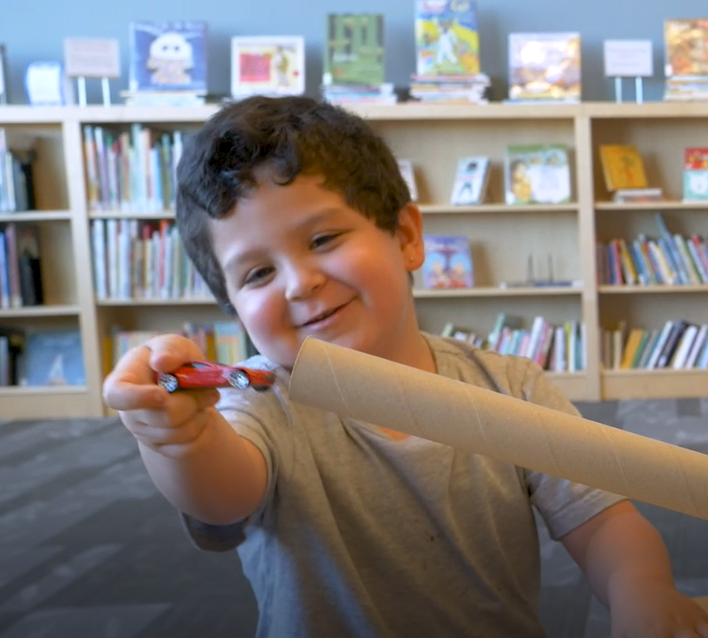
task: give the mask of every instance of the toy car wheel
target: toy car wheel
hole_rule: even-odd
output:
[[[170,393],[175,392],[179,387],[178,380],[176,376],[169,374],[160,374],[157,381],[158,385],[163,388]]]
[[[263,392],[267,390],[271,387],[270,385],[256,384],[252,384],[252,389],[259,392]]]
[[[242,390],[248,388],[250,385],[250,380],[247,374],[242,370],[235,370],[230,373],[228,381],[234,387]]]

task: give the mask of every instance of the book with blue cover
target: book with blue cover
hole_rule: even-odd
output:
[[[31,333],[27,335],[23,366],[24,370],[24,380],[23,385],[32,386],[82,386],[86,384],[83,354],[80,334],[78,330],[66,330]]]
[[[181,91],[205,94],[207,90],[207,24],[203,21],[137,21],[130,24],[130,92],[167,92]]]
[[[422,271],[423,277],[423,288],[430,289],[470,288],[474,286],[474,270],[469,239],[465,236],[426,235],[424,238],[425,258]]]

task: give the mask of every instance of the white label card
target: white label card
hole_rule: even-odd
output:
[[[105,78],[120,78],[120,68],[119,45],[118,40],[112,39],[64,39],[64,48],[65,68],[67,77]]]
[[[651,77],[653,73],[653,61],[652,42],[648,40],[605,40],[604,45],[604,64],[606,77]]]

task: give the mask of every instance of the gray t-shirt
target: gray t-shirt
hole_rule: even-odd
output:
[[[259,606],[258,638],[428,637],[533,638],[545,635],[537,615],[540,580],[540,560],[536,525],[531,506],[535,506],[556,539],[623,498],[415,437],[397,441],[385,436],[374,426],[289,401],[287,371],[275,367],[279,379],[272,391],[264,393],[224,391],[219,408],[236,430],[263,451],[269,474],[266,496],[256,513],[246,523],[220,527],[207,525],[184,515],[186,529],[198,547],[218,552],[237,547],[246,577],[250,580]],[[531,360],[483,351],[457,341],[427,336],[441,375],[577,415],[572,406]],[[275,369],[263,358],[253,358],[248,364]]]

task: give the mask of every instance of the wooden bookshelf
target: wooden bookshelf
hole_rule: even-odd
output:
[[[645,104],[584,103],[576,105],[428,105],[364,106],[355,108],[385,137],[397,156],[412,160],[428,234],[464,234],[471,238],[477,287],[469,290],[439,291],[422,290],[418,279],[413,290],[421,324],[425,330],[438,334],[447,322],[487,334],[499,312],[522,315],[529,328],[534,316],[542,315],[555,324],[574,319],[586,324],[587,368],[578,373],[548,373],[553,381],[573,400],[708,396],[708,372],[700,370],[602,370],[600,360],[601,326],[623,318],[629,327],[659,328],[665,320],[682,318],[704,323],[708,286],[597,286],[596,237],[635,236],[637,232],[653,232],[653,214],[662,211],[678,233],[708,232],[708,206],[681,203],[682,150],[708,135],[708,103],[653,103]],[[35,174],[39,194],[37,211],[0,215],[0,224],[11,222],[39,224],[48,249],[42,254],[47,306],[0,310],[0,324],[40,330],[63,324],[81,330],[87,385],[80,388],[0,388],[1,418],[89,417],[105,414],[100,391],[107,366],[103,344],[115,324],[127,329],[176,330],[186,318],[195,322],[224,318],[212,299],[158,300],[95,300],[90,229],[91,220],[133,217],[147,220],[174,219],[174,211],[126,215],[119,211],[91,212],[87,203],[82,134],[85,125],[99,125],[121,130],[136,122],[166,130],[196,130],[218,107],[160,108],[119,106],[51,107],[2,106],[0,121],[12,140],[32,141],[39,154]],[[502,162],[508,144],[564,143],[570,149],[574,201],[564,206],[511,206],[504,204]],[[670,201],[644,204],[615,204],[604,189],[596,149],[602,143],[636,143],[645,160],[650,185],[661,186]],[[451,206],[449,201],[457,158],[466,155],[487,155],[493,160],[486,204],[478,206]],[[553,287],[503,286],[504,282],[523,282],[529,254],[542,265],[550,253],[553,258],[554,278],[578,284]]]

